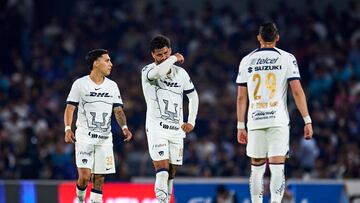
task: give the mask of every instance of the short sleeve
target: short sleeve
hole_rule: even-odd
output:
[[[114,84],[114,92],[113,103],[113,107],[117,107],[119,106],[123,107],[123,103],[119,88],[118,87],[118,86],[115,82]]]
[[[246,58],[244,57],[241,61],[239,67],[238,75],[237,76],[236,83],[241,86],[247,86],[246,67]]]
[[[151,79],[149,79],[148,75],[149,73],[154,67],[147,65],[149,66],[145,66],[142,70],[142,77],[144,81],[154,81]]]
[[[289,81],[293,80],[300,79],[300,75],[299,70],[296,59],[292,54],[288,54],[290,55],[287,58],[287,62],[288,68],[286,74],[287,80]]]
[[[184,79],[184,93],[187,94],[188,94],[194,91],[195,89],[193,84],[190,78],[190,77],[186,71],[185,70],[183,75]]]
[[[70,91],[66,101],[67,104],[71,104],[75,106],[77,106],[79,104],[80,96],[81,96],[80,89],[81,88],[80,85],[80,81],[78,80],[76,80],[73,84]]]

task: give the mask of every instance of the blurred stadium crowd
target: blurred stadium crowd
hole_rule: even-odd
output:
[[[236,142],[236,117],[235,108],[237,86],[235,82],[241,58],[258,46],[256,39],[258,25],[266,19],[274,19],[280,30],[280,42],[278,47],[293,53],[297,57],[302,77],[302,82],[308,98],[316,137],[308,142],[303,140],[303,121],[289,95],[289,110],[291,117],[291,157],[287,162],[286,173],[289,178],[360,178],[360,2],[351,2],[346,10],[340,10],[331,4],[319,10],[308,0],[304,9],[295,8],[282,1],[278,2],[275,9],[264,14],[258,11],[258,5],[252,1],[246,5],[246,12],[238,12],[230,6],[215,7],[208,1],[195,11],[178,12],[181,6],[165,0],[156,5],[144,0],[124,1],[89,1],[85,0],[60,2],[21,0],[0,2],[0,179],[75,179],[77,175],[74,161],[73,146],[64,142],[63,112],[67,95],[73,81],[89,72],[84,63],[84,56],[88,50],[96,48],[108,48],[114,67],[110,77],[118,83],[124,102],[129,126],[135,134],[132,142],[124,144],[118,126],[113,122],[115,156],[117,160],[117,173],[107,179],[126,181],[135,176],[152,176],[154,172],[148,152],[144,129],[145,107],[141,86],[141,68],[152,61],[149,49],[149,39],[159,32],[170,37],[173,51],[183,53],[185,57],[185,67],[192,77],[200,97],[200,107],[195,131],[187,136],[185,143],[184,164],[177,173],[182,176],[212,177],[217,176],[249,176],[249,159],[245,155],[245,148]]]

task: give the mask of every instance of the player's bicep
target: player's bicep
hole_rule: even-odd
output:
[[[74,112],[77,106],[76,106],[72,104],[67,104],[65,110],[65,114],[69,114],[70,115],[71,113],[71,116]]]
[[[301,83],[299,79],[294,79],[289,82],[291,91],[293,95],[297,95],[303,92],[303,89]]]
[[[123,105],[118,105],[120,106],[113,106],[113,111],[115,115],[119,113],[123,112]]]
[[[239,85],[238,87],[238,91],[237,95],[239,96],[237,96],[239,100],[242,99],[246,99],[247,101],[247,95],[248,95],[247,91],[248,91],[246,86],[243,86]]]
[[[71,111],[74,111],[75,110],[77,106],[71,104],[67,104],[66,106],[66,110],[67,109]]]

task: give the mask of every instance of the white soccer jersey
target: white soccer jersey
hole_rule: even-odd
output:
[[[277,126],[285,126],[289,124],[289,117],[287,107],[287,97],[288,81],[295,79],[300,79],[300,75],[295,57],[289,53],[277,48],[259,48],[244,57],[241,62],[239,68],[239,73],[236,80],[237,83],[242,86],[247,86],[249,100],[248,117],[248,121],[247,126],[249,130],[254,129],[258,129]]]
[[[119,89],[116,83],[106,77],[102,84],[98,85],[93,82],[88,75],[76,80],[73,84],[67,99],[67,103],[78,107],[77,119],[76,124],[77,128],[75,134],[77,142],[98,145],[107,144],[112,145],[111,120],[112,111],[114,107],[123,105]]]
[[[183,95],[194,91],[194,87],[187,72],[182,68],[172,64],[171,73],[163,77],[164,78],[150,80],[148,77],[148,72],[157,66],[153,63],[146,66],[142,69],[142,87],[147,106],[146,119],[146,126],[147,130],[156,131],[159,136],[178,136],[185,137],[185,132],[180,128],[183,123]]]

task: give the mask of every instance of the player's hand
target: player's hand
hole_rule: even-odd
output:
[[[178,62],[182,64],[184,63],[184,59],[183,55],[179,54],[181,53],[176,53],[173,55],[175,55],[177,59],[177,63]]]
[[[305,125],[304,128],[304,138],[307,140],[311,139],[313,135],[313,130],[312,125],[313,124],[309,123]]]
[[[125,137],[124,141],[127,142],[131,140],[132,139],[132,135],[131,131],[127,128],[124,128],[123,131],[123,133]]]
[[[247,144],[247,131],[244,129],[238,129],[237,135],[237,139],[240,144]]]
[[[184,123],[183,125],[182,123],[181,129],[186,133],[188,133],[192,131],[194,127],[192,124],[188,123]]]
[[[64,138],[66,143],[72,143],[76,142],[75,136],[73,132],[71,130],[67,130],[65,133],[65,138]]]

